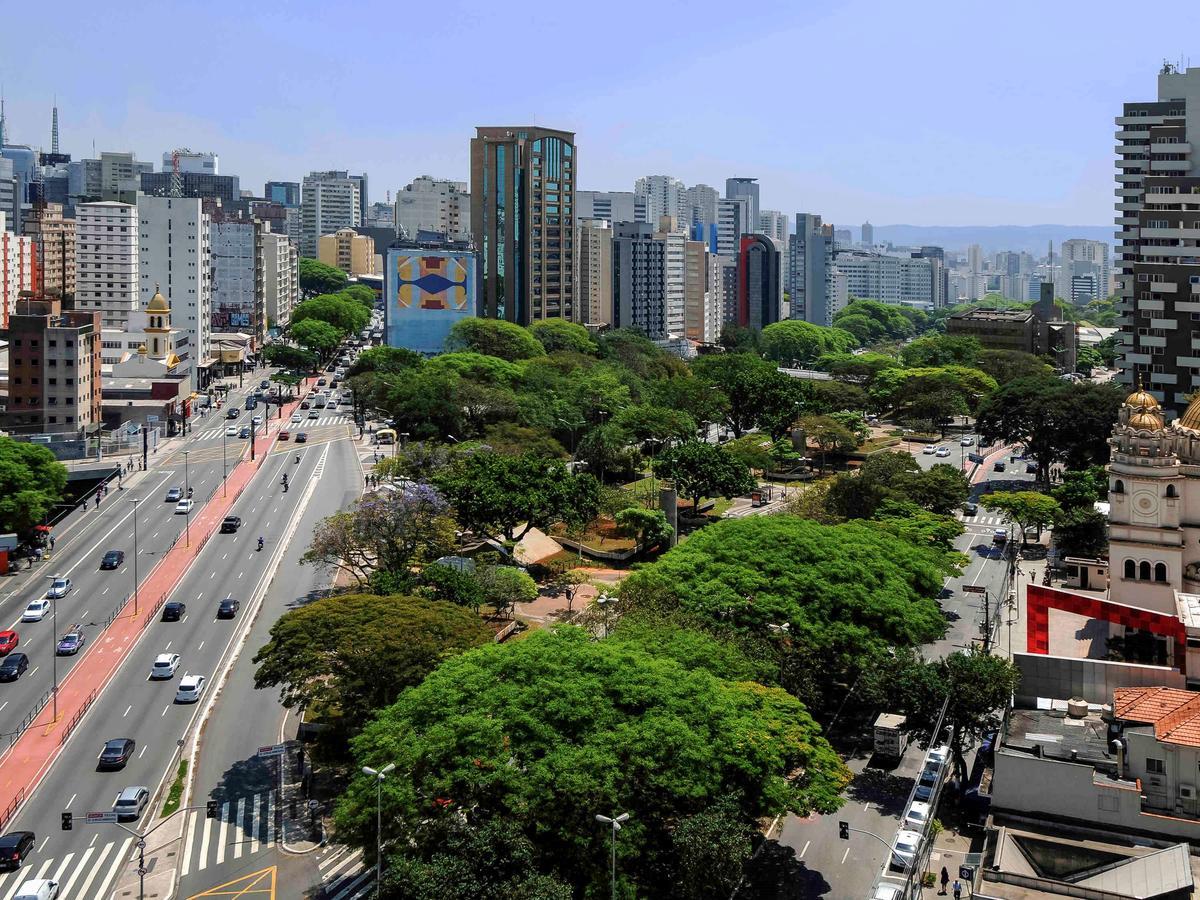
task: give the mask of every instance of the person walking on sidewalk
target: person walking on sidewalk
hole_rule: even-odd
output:
[[[952,889],[953,893],[954,900],[961,900],[962,888],[961,883],[956,879],[953,883]]]
[[[949,876],[948,869],[944,866],[941,868],[940,879],[941,890],[939,892],[940,895],[947,895],[947,886],[949,882]]]

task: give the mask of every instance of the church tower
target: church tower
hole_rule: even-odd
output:
[[[161,293],[157,284],[156,292],[145,310],[148,316],[148,324],[145,330],[147,338],[147,354],[149,358],[159,360],[166,360],[173,350],[171,337],[170,308],[167,301]]]

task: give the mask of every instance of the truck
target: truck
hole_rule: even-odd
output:
[[[322,409],[326,408],[327,402],[327,397],[325,393],[321,392],[315,394],[312,399],[312,407],[318,409]]]
[[[908,741],[908,734],[905,729],[906,717],[898,714],[881,713],[877,718],[874,724],[874,753],[881,758],[899,760],[904,754]]]

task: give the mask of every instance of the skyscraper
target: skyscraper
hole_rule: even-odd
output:
[[[720,198],[717,203],[716,253],[734,260],[740,252],[740,238],[754,230],[750,223],[750,198],[746,197]]]
[[[592,325],[611,325],[613,318],[612,258],[613,234],[611,221],[603,218],[580,218],[577,223],[576,249],[578,254],[576,273],[575,297],[582,323]]]
[[[795,231],[791,238],[789,249],[789,318],[803,320],[820,325],[831,325],[837,304],[837,292],[835,288],[834,247],[833,227],[822,223],[820,215],[797,213]]]
[[[471,230],[481,263],[478,314],[524,324],[547,318],[577,319],[574,298],[575,268],[574,234],[577,167],[574,133],[535,126],[477,127],[477,136],[471,140]]]
[[[613,251],[614,327],[638,329],[654,341],[666,338],[666,242],[655,239],[653,226],[645,223],[619,223],[614,226]]]
[[[680,220],[685,189],[682,181],[669,175],[649,175],[637,179],[634,191],[635,196],[643,199],[646,206],[646,220],[657,228],[662,216],[671,216]]]
[[[749,233],[758,227],[760,208],[760,189],[756,178],[742,177],[726,178],[726,199],[733,199],[745,198],[749,201],[748,218],[748,225],[745,233]]]
[[[1057,296],[1065,298],[1073,298],[1073,278],[1081,276],[1094,282],[1092,293],[1083,302],[1085,303],[1092,299],[1103,299],[1109,295],[1110,269],[1110,248],[1108,242],[1079,239],[1070,239],[1062,242],[1060,255],[1059,280],[1055,287]]]
[[[780,253],[772,239],[762,234],[751,234],[741,238],[738,262],[738,322],[740,326],[759,330],[780,320],[782,301],[780,275]]]
[[[81,203],[76,209],[76,284],[75,309],[101,312],[101,326],[126,328],[130,313],[139,309],[139,232],[138,211],[135,205],[116,202]]]
[[[874,246],[874,230],[869,220],[862,225],[861,232],[861,242],[868,250]]]
[[[315,258],[318,250],[318,240],[321,235],[334,233],[340,228],[361,226],[362,209],[359,179],[351,177],[345,170],[331,170],[311,173],[304,177],[301,190],[302,216],[302,234],[300,250],[302,256]]]

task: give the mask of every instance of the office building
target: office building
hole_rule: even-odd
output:
[[[15,234],[5,228],[7,216],[0,210],[0,327],[6,327],[10,313],[16,309],[16,305],[23,293],[28,294],[35,290],[36,267],[33,241],[28,236]]]
[[[385,339],[388,346],[405,348],[428,355],[441,353],[454,323],[477,314],[477,256],[467,242],[432,241],[420,243],[400,240],[385,251],[384,280]]]
[[[704,235],[701,239],[707,241],[711,231],[716,226],[718,219],[718,202],[721,194],[716,188],[703,184],[698,184],[685,190],[683,199],[684,209],[682,216],[683,221],[694,229],[699,228],[699,234]]]
[[[611,225],[620,222],[649,222],[646,198],[633,192],[624,192],[576,191],[577,218],[581,219],[585,218],[606,220]]]
[[[941,264],[935,259],[919,258],[906,258],[864,251],[838,251],[834,260],[835,267],[847,280],[847,291],[854,297],[878,300],[883,303],[930,310],[940,305],[938,301],[942,294]]]
[[[740,251],[740,240],[743,235],[752,233],[753,229],[750,225],[750,198],[744,196],[736,198],[722,198],[718,200],[717,209],[716,242],[715,251],[720,255],[736,259]]]
[[[101,420],[101,332],[99,312],[78,310],[63,312],[60,299],[22,301],[18,310],[10,314],[2,333],[9,346],[8,402],[6,411],[0,417],[0,428],[22,434],[77,432],[88,435]]]
[[[730,199],[745,198],[748,202],[747,216],[744,221],[745,227],[743,234],[750,233],[758,227],[760,212],[760,188],[756,178],[742,177],[726,178],[726,185],[725,198]]]
[[[645,223],[616,223],[613,227],[613,256],[614,328],[636,328],[652,340],[661,340],[667,338],[666,281],[667,242],[656,239],[653,227]]]
[[[264,307],[269,327],[279,329],[287,326],[290,322],[293,309],[300,300],[299,275],[299,252],[295,244],[284,234],[279,234],[264,229],[260,234],[264,275]]]
[[[548,318],[577,319],[574,300],[575,269],[575,192],[578,162],[573,133],[534,126],[480,127],[471,143],[471,226],[474,245],[480,254],[479,315],[526,324]]]
[[[738,314],[737,321],[739,326],[759,330],[781,319],[782,293],[780,275],[780,252],[771,238],[760,233],[742,237],[738,261]]]
[[[361,175],[349,175],[350,180],[357,184],[359,189],[359,217],[360,223],[364,223],[367,215],[367,211],[369,207],[368,188],[368,175],[365,173]]]
[[[647,221],[657,226],[662,216],[670,216],[678,220],[681,216],[684,188],[683,182],[669,175],[649,175],[636,179],[634,194],[645,202]]]
[[[130,152],[102,152],[99,161],[99,193],[101,201],[109,201],[126,204],[135,204],[138,191],[142,189],[141,175],[154,172],[152,163],[137,161],[134,154]]]
[[[37,275],[35,291],[39,296],[63,298],[69,309],[74,301],[76,275],[75,254],[75,220],[64,216],[62,205],[57,203],[40,203],[34,205],[25,217],[24,232],[33,242]]]
[[[235,175],[221,175],[202,172],[182,171],[178,176],[181,197],[188,198],[215,199],[219,201],[223,210],[231,212],[237,209],[242,200],[239,177]],[[141,175],[140,184],[142,193],[159,196],[171,196],[176,176],[171,170],[160,172],[146,172]]]
[[[0,149],[0,157],[7,160],[11,163],[14,182],[13,229],[16,233],[23,233],[23,217],[34,201],[36,193],[35,185],[39,178],[38,152],[29,146],[8,144]]]
[[[136,205],[112,201],[79,204],[76,208],[76,278],[75,309],[100,312],[101,327],[124,328],[128,323],[130,313],[139,309],[139,244],[138,211]]]
[[[12,161],[0,156],[0,212],[4,215],[6,224],[5,229],[16,234],[21,207],[17,182]]]
[[[323,263],[341,269],[353,277],[378,274],[375,270],[375,243],[372,238],[362,235],[350,228],[342,228],[331,234],[320,236],[318,243],[318,260]]]
[[[219,175],[219,162],[217,154],[209,152],[196,152],[184,149],[172,151],[162,153],[162,172],[170,173],[177,168],[180,173],[213,175]]]
[[[603,218],[578,218],[577,222],[576,239],[577,258],[575,292],[576,301],[583,324],[597,326],[611,326],[613,321],[613,228],[611,222]]]
[[[937,309],[950,304],[949,283],[949,272],[946,266],[945,252],[942,247],[930,245],[923,245],[920,249],[911,251],[912,258],[930,260],[931,272],[932,290],[930,303]],[[1035,290],[1034,294],[1024,299],[1038,299],[1039,293]]]
[[[685,278],[685,247],[688,242],[686,233],[675,230],[676,219],[664,216],[659,222],[659,231],[655,233],[655,239],[664,243],[664,291],[666,335],[671,338],[682,337],[685,332],[685,311],[686,301]]]
[[[839,305],[834,259],[834,242],[832,225],[822,224],[820,215],[796,213],[795,230],[790,240],[788,273],[789,317],[821,325],[831,325],[833,316]]]
[[[211,333],[213,304],[211,226],[210,216],[204,211],[204,201],[197,198],[164,197],[143,194],[138,200],[139,242],[138,259],[139,309],[146,309],[156,294],[162,294],[171,310],[174,327],[182,333],[176,351],[180,357],[190,361],[197,387],[208,387],[213,360]]]
[[[303,179],[301,194],[302,220],[300,250],[302,257],[317,258],[319,236],[336,232],[340,228],[356,228],[362,223],[360,203],[360,181],[342,170],[312,172]]]
[[[1096,299],[1104,299],[1109,296],[1111,276],[1110,249],[1108,242],[1079,239],[1071,239],[1063,242],[1060,249],[1059,281],[1056,285],[1057,296],[1071,299],[1078,303],[1086,303]],[[1093,289],[1089,294],[1078,291],[1072,280],[1081,275],[1094,282]],[[1080,299],[1074,300],[1078,294]]]
[[[471,231],[471,198],[465,182],[434,178],[427,174],[415,179],[396,195],[394,207],[394,227],[399,235],[415,241],[422,232],[445,235],[447,240],[457,242],[470,240]]]
[[[861,230],[862,237],[861,242],[866,249],[871,249],[874,245],[874,229],[869,221],[863,223]]]
[[[391,203],[375,202],[368,207],[366,216],[363,227],[382,228],[390,229],[394,234],[395,228],[395,208]]]
[[[1036,355],[1054,356],[1056,367],[1068,372],[1074,372],[1077,353],[1076,327],[1073,322],[1051,321],[1043,303],[1039,302],[1030,310],[1014,310],[979,307],[949,316],[946,321],[947,334],[975,337],[985,349],[1015,350]],[[1052,308],[1052,285],[1046,284],[1043,299],[1049,294]]]
[[[711,305],[712,295],[709,284],[710,272],[708,251],[704,242],[689,240],[684,244],[684,325],[683,334],[688,340],[701,343],[713,343],[719,335],[720,315],[714,316]]]
[[[260,234],[263,224],[252,221],[230,219],[212,221],[210,226],[212,271],[212,302],[211,327],[213,332],[240,332],[250,336],[249,349],[253,352],[261,347],[266,335],[264,267]]]
[[[981,245],[973,244],[968,247],[967,255],[968,265],[968,273],[972,275],[977,275],[983,273],[983,257]]]
[[[267,181],[264,187],[264,198],[289,208],[301,206],[301,191],[300,184],[296,182],[274,181]]]
[[[782,249],[786,244],[788,233],[788,223],[786,214],[773,210],[763,210],[759,213],[758,222],[758,233],[766,236],[777,242],[777,247]]]

